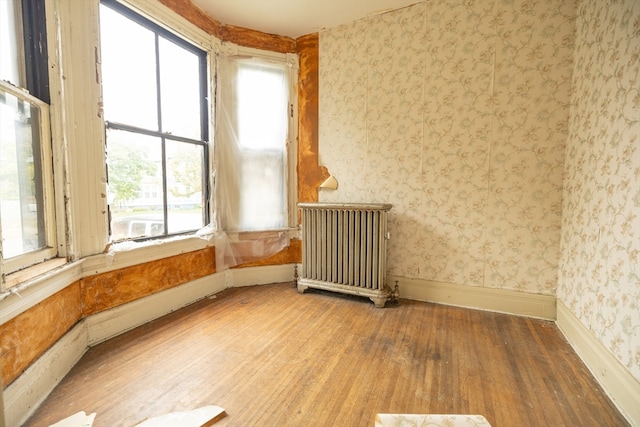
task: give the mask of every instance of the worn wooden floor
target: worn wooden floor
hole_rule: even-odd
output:
[[[211,404],[224,407],[228,415],[215,426],[373,426],[375,413],[455,413],[484,415],[493,427],[536,426],[623,426],[627,424],[552,322],[405,300],[398,305],[379,310],[367,299],[315,291],[299,295],[291,283],[224,290],[215,298],[202,301],[91,348],[25,425],[46,426],[79,411],[97,412],[94,426],[131,426],[149,417]]]

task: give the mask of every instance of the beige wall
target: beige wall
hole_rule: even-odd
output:
[[[321,193],[321,201],[388,202],[394,204],[390,218],[389,268],[392,275],[440,282],[552,295],[556,292],[560,238],[564,152],[569,111],[576,4],[567,0],[512,1],[504,0],[468,2],[453,0],[427,2],[321,32],[320,37],[320,79],[319,148],[320,160],[339,181],[338,191]]]
[[[637,0],[605,1],[583,0],[578,10],[577,32],[573,78],[574,87],[566,155],[565,184],[558,298],[636,378],[640,380],[640,4]]]

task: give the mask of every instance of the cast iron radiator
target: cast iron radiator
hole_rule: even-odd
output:
[[[387,301],[398,296],[386,284],[386,251],[388,238],[387,223],[388,211],[392,208],[392,204],[330,203],[299,203],[302,213],[302,270],[297,282],[297,289],[302,294],[308,287],[369,297],[377,307],[383,307]]]

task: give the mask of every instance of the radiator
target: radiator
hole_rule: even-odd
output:
[[[393,292],[386,284],[386,251],[388,235],[387,226],[388,211],[393,207],[389,204],[321,203],[299,203],[302,213],[302,269],[297,281],[298,292],[303,293],[308,287],[369,297],[377,307],[383,307],[387,301],[397,297],[397,288]]]

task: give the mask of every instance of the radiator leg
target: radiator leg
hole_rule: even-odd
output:
[[[375,306],[378,308],[384,308],[385,306],[386,301],[390,299],[387,297],[372,297],[374,296],[370,297],[370,300],[374,302]]]
[[[308,290],[308,286],[300,283],[297,283],[297,291],[302,294],[303,293],[304,293],[307,288]]]

